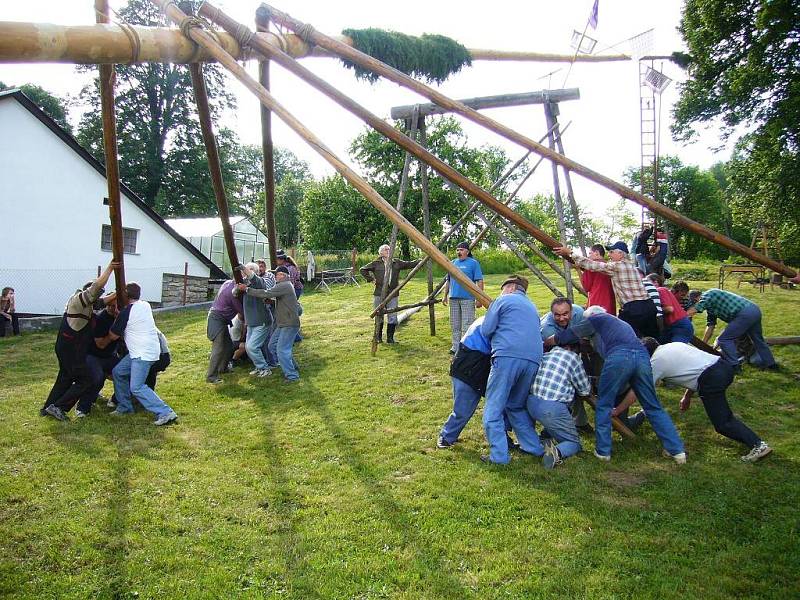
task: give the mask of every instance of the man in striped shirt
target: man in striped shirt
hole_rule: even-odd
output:
[[[642,276],[635,266],[628,259],[628,247],[624,242],[620,241],[606,248],[610,251],[609,256],[610,260],[606,262],[594,261],[577,254],[569,247],[554,248],[554,252],[564,257],[571,258],[579,268],[586,270],[607,273],[611,278],[613,287],[620,307],[619,318],[631,325],[638,337],[647,336],[658,337],[658,330],[656,318],[656,309],[649,297],[642,282]]]
[[[569,409],[576,395],[587,397],[590,393],[590,384],[579,356],[570,349],[563,347],[555,347],[544,355],[527,400],[527,409],[533,420],[541,423],[558,445],[545,442],[545,454],[543,458],[543,466],[547,469],[551,469],[560,464],[567,458],[582,450],[577,429]]]
[[[746,336],[751,340],[764,368],[775,369],[779,368],[763,336],[761,321],[762,315],[758,306],[745,298],[728,291],[712,288],[702,293],[699,301],[686,311],[689,318],[705,311],[707,315],[707,325],[703,339],[706,343],[712,337],[718,318],[729,323],[717,340],[725,360],[735,368],[740,367],[740,359],[736,346],[736,339]]]

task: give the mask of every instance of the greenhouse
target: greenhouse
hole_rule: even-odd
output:
[[[226,251],[221,219],[217,217],[209,218],[192,218],[170,219],[166,220],[167,224],[179,234],[185,238],[205,256],[227,273],[231,274],[231,263]],[[230,216],[230,223],[233,230],[234,241],[238,258],[241,263],[249,262],[263,258],[269,263],[269,247],[266,234],[257,228],[250,220],[243,216]]]

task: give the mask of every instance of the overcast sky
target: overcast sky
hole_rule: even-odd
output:
[[[583,31],[594,0],[566,0],[562,2],[497,0],[489,3],[466,0],[409,0],[399,3],[354,0],[297,0],[284,4],[275,0],[275,6],[329,34],[338,34],[345,28],[377,27],[410,34],[435,33],[449,36],[468,47],[572,54],[569,42],[573,30]],[[478,62],[449,79],[439,89],[450,97],[460,98],[561,88],[580,88],[581,100],[561,103],[560,123],[572,123],[563,140],[567,156],[619,181],[626,167],[640,163],[638,64],[634,61],[593,64],[575,64],[567,77],[567,63]],[[650,29],[655,29],[651,53],[665,55],[685,48],[677,31],[683,2],[676,0],[599,0],[599,25],[587,33],[598,40],[597,51]],[[272,87],[275,97],[340,156],[347,159],[346,146],[365,126],[351,115],[279,67],[273,67]],[[380,116],[388,119],[391,106],[428,101],[385,80],[373,85],[360,81],[336,59],[308,58],[302,63]],[[76,24],[94,23],[93,0],[29,0],[5,4],[0,11],[0,20]],[[77,74],[71,65],[0,65],[0,81],[13,85],[34,83],[60,96],[77,95],[86,76]],[[713,128],[703,133],[697,143],[686,147],[670,140],[671,107],[678,95],[675,82],[662,95],[661,120],[661,154],[678,154],[685,163],[706,167],[729,156],[727,149],[715,155],[709,148],[719,144],[718,134]],[[244,143],[261,144],[258,102],[231,77],[230,86],[238,98],[238,110],[224,117],[224,123],[236,131]],[[532,106],[485,110],[486,115],[536,140],[546,131],[542,106]],[[277,119],[273,119],[275,144],[289,148],[310,164],[316,177],[334,172],[325,161]],[[617,197],[595,184],[574,176],[575,195],[579,202],[599,216]],[[471,144],[501,145],[515,161],[525,150],[467,121],[462,122]],[[253,0],[218,0],[215,4],[251,28],[258,2]],[[523,195],[552,192],[552,172],[545,162],[522,190]],[[660,68],[677,83],[684,73],[668,60]],[[110,0],[114,10],[125,5],[122,0]],[[630,47],[623,43],[617,50],[629,53]],[[247,67],[254,76],[257,69],[254,62]]]

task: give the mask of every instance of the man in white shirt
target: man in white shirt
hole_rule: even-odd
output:
[[[692,396],[697,390],[709,418],[717,432],[724,436],[744,444],[750,448],[750,452],[741,458],[746,462],[755,462],[769,454],[772,450],[764,441],[733,414],[726,398],[726,391],[734,379],[734,367],[718,356],[703,351],[688,344],[676,342],[660,345],[655,339],[646,337],[641,340],[651,357],[651,363],[654,383],[663,380],[669,385],[687,388],[680,402],[681,412],[689,409]],[[625,409],[629,404],[630,394],[615,411]]]
[[[110,341],[123,337],[129,353],[117,365],[112,372],[115,394],[118,404],[116,410],[111,414],[122,415],[134,412],[131,395],[137,398],[144,408],[156,415],[155,425],[164,425],[177,419],[177,415],[145,382],[152,365],[160,359],[161,346],[149,303],[140,300],[141,288],[137,283],[131,282],[125,286],[128,304],[119,314],[106,337],[97,340],[98,347],[102,347]]]

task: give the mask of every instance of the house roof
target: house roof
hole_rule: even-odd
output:
[[[72,149],[104,178],[106,177],[106,170],[104,165],[98,161],[67,132],[44,112],[19,89],[0,90],[0,102],[12,98],[16,100],[43,124]],[[194,246],[177,232],[159,215],[131,190],[124,183],[120,182],[120,191],[137,207],[190,253],[208,267],[213,277],[228,278],[227,274],[205,256]]]
[[[166,219],[167,224],[181,235],[187,238],[194,237],[210,237],[222,231],[222,222],[220,217],[210,217],[208,218],[182,218]],[[231,216],[229,219],[231,227],[246,219],[244,216]]]

